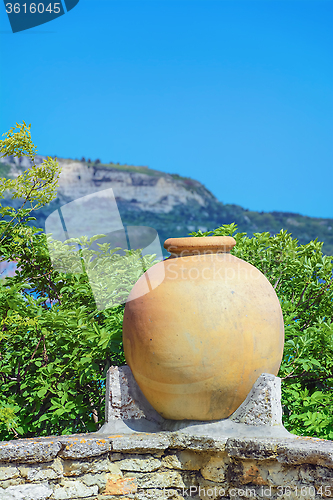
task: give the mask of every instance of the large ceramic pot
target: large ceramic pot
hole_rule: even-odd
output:
[[[225,418],[232,414],[244,400],[258,377],[263,372],[277,375],[283,354],[284,334],[283,318],[279,302],[274,289],[264,275],[253,266],[229,253],[236,241],[231,237],[191,237],[167,239],[164,246],[173,256],[155,265],[137,281],[125,306],[123,326],[123,341],[126,360],[142,392],[154,408],[165,418],[172,419],[215,420]]]

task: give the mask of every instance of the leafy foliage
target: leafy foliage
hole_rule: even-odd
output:
[[[0,327],[2,332],[0,339],[0,374],[1,380],[0,399],[3,405],[7,402],[20,411],[12,417],[8,414],[12,406],[5,407],[7,413],[0,417],[3,423],[1,437],[8,440],[8,421],[12,422],[10,429],[17,436],[27,436],[96,431],[103,421],[106,371],[112,365],[125,364],[122,346],[122,326],[124,303],[131,289],[140,275],[154,263],[155,256],[141,256],[140,251],[126,251],[124,257],[115,253],[116,249],[110,249],[108,244],[100,244],[100,250],[92,250],[91,246],[97,239],[82,237],[79,241],[69,240],[63,243],[52,241],[65,272],[55,270],[51,263],[47,245],[47,236],[38,232],[35,228],[25,227],[17,236],[9,258],[18,262],[19,266],[14,277],[0,281]],[[108,287],[103,287],[103,281],[93,281],[97,291],[91,285],[91,269],[96,269],[98,262],[102,262],[102,273],[113,272],[112,279],[108,280]],[[73,243],[80,243],[79,264],[82,258],[83,268],[78,265],[78,254]],[[105,309],[99,310],[95,303],[104,300]]]
[[[0,368],[2,405],[7,401],[19,409],[16,421],[13,417],[11,431],[17,436],[27,436],[96,431],[103,419],[106,370],[112,365],[124,364],[122,345],[122,322],[124,305],[119,305],[101,311],[97,309],[87,273],[64,273],[53,270],[47,252],[44,234],[34,234],[31,240],[32,245],[21,245],[23,251],[19,260],[20,267],[15,276],[0,283],[1,353]],[[129,252],[123,257],[124,265],[132,266],[132,282],[122,283],[121,293],[129,292],[142,268],[139,252]],[[4,416],[1,437],[8,440],[8,415]],[[152,264],[154,257],[144,257],[146,269]],[[113,255],[103,248],[102,257],[112,259]]]
[[[255,266],[264,273],[274,288],[279,298],[283,314],[285,327],[285,343],[283,359],[278,376],[282,378],[282,400],[284,425],[292,433],[328,439],[333,439],[333,314],[332,257],[322,255],[322,244],[316,240],[302,246],[285,231],[281,230],[275,237],[267,233],[255,233],[251,239],[244,233],[236,233],[237,225],[233,223],[216,229],[209,234],[216,236],[233,236],[237,243],[231,253]],[[206,234],[197,232],[192,236],[203,236]]]
[[[6,139],[0,140],[0,147],[1,157],[9,155],[14,155],[18,157],[27,156],[31,161],[32,167],[14,179],[0,178],[0,199],[3,199],[8,192],[10,192],[12,199],[23,199],[21,206],[17,209],[9,206],[3,207],[0,202],[0,244],[2,244],[1,252],[2,260],[6,260],[8,248],[8,244],[13,244],[17,235],[25,224],[34,219],[29,216],[31,212],[37,210],[43,206],[56,198],[60,169],[56,160],[49,157],[38,166],[33,162],[37,152],[36,146],[32,143],[30,130],[31,125],[27,126],[24,121],[23,124],[17,124],[4,135]]]
[[[49,157],[43,161],[41,165],[37,166],[34,161],[37,151],[36,146],[32,143],[30,130],[31,125],[27,126],[24,121],[23,124],[17,124],[5,134],[3,134],[6,138],[0,141],[0,145],[1,157],[12,155],[17,157],[28,156],[32,163],[31,168],[21,174],[15,180],[0,178],[0,197],[4,199],[4,192],[7,190],[13,190],[12,199],[23,198],[24,200],[21,210],[26,203],[30,203],[29,211],[36,210],[51,201],[56,197],[56,193],[60,169],[56,160]],[[21,218],[22,212],[19,212],[14,214],[16,218]],[[24,216],[27,213],[23,212]]]

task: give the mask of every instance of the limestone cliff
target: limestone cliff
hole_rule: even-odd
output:
[[[190,203],[194,201],[204,208],[210,202],[219,201],[198,181],[176,175],[171,175],[144,167],[138,167],[126,165],[93,163],[69,159],[57,158],[62,170],[60,177],[58,195],[61,202],[67,202],[104,189],[112,188],[117,201],[126,203],[128,209],[149,211],[156,213],[168,213],[176,206]],[[17,158],[10,156],[0,160],[4,164],[10,165],[8,176],[15,177],[30,165],[30,161],[26,158]],[[45,157],[37,155],[35,163],[41,163]]]

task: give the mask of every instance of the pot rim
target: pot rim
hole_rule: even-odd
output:
[[[229,253],[232,248],[237,244],[234,238],[230,236],[207,236],[205,237],[194,237],[172,238],[167,239],[164,243],[164,248],[174,256],[197,255],[201,254],[224,253]]]

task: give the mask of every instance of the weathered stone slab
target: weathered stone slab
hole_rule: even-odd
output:
[[[314,438],[294,436],[294,440],[286,439],[264,439],[238,438],[228,439],[226,446],[226,450],[230,456],[245,459],[255,458],[261,460],[274,459],[281,463],[291,465],[296,465],[306,463],[312,463],[322,465],[328,468],[333,468],[333,442]]]
[[[322,465],[327,468],[333,468],[333,442],[314,438],[296,436],[292,442],[284,441],[277,441],[277,460],[282,463],[293,465],[298,464],[317,464]],[[332,483],[332,491],[333,489],[333,481]]]
[[[210,451],[215,452],[224,451],[228,438],[223,436],[224,437],[215,436],[213,437],[209,436],[205,436],[186,434],[180,431],[178,432],[170,433],[171,448],[178,449],[198,451]]]
[[[90,434],[85,436],[81,435],[75,436],[61,436],[60,440],[63,446],[58,455],[63,458],[68,459],[75,459],[85,457],[90,457],[99,456],[106,453],[110,450],[110,444],[109,440],[104,437],[99,438],[94,435]]]
[[[155,453],[153,452],[164,450],[170,446],[170,437],[169,433],[162,433],[150,434],[149,433],[118,436],[110,436],[109,438],[112,442],[112,451],[122,451],[127,453],[130,452]]]
[[[263,438],[259,439],[260,438],[231,438],[227,440],[225,448],[226,451],[230,457],[235,457],[243,459],[249,459],[254,458],[261,460],[276,459],[277,455],[277,451],[278,443],[283,443],[285,442],[290,443],[293,441],[289,440]]]
[[[48,462],[53,460],[57,455],[62,447],[62,446],[58,438],[51,438],[43,440],[23,439],[18,441],[0,442],[0,462],[20,462],[24,463],[35,462]],[[19,443],[19,446],[16,444]]]

